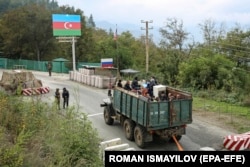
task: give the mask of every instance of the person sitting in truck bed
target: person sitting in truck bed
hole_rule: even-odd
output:
[[[145,98],[148,92],[148,89],[146,88],[142,88],[141,91],[142,96],[145,96]]]
[[[153,88],[156,84],[156,81],[154,76],[152,76],[150,80],[148,86],[147,84],[148,91],[151,97],[153,96]]]
[[[155,102],[159,102],[160,100],[160,98],[159,97],[155,97],[153,101]]]
[[[126,90],[131,91],[132,89],[130,86],[130,81],[127,81],[123,88]]]
[[[150,96],[150,94],[148,93],[146,93],[146,97],[148,100],[146,101],[150,102],[154,102],[155,101],[155,97],[154,96]]]
[[[120,82],[122,82],[120,78],[117,84],[117,88],[118,87],[122,88],[122,83]]]
[[[181,97],[178,93],[176,96],[176,99],[181,99]]]
[[[167,99],[166,95],[164,91],[162,91],[159,95],[160,101],[166,101]]]
[[[171,101],[175,99],[175,97],[172,93],[168,93],[168,100]]]
[[[138,77],[135,77],[134,80],[133,80],[131,85],[132,89],[136,90],[140,90],[140,85],[138,83]]]

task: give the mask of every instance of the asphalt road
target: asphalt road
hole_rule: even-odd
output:
[[[69,105],[72,106],[73,105],[81,112],[87,113],[89,120],[91,120],[94,128],[98,130],[99,134],[103,141],[110,140],[116,138],[121,138],[123,143],[128,143],[129,145],[137,150],[141,150],[134,142],[128,141],[125,137],[124,133],[120,124],[116,122],[111,126],[105,124],[103,117],[103,109],[100,105],[105,97],[107,98],[108,89],[101,89],[89,86],[70,80],[68,74],[63,74],[53,73],[50,78],[47,72],[42,72],[32,71],[36,78],[42,80],[43,86],[47,86],[50,88],[50,92],[47,94],[41,95],[46,102],[51,103],[54,99],[55,88],[59,88],[61,92],[64,87],[68,89],[70,93]],[[188,125],[186,131],[186,135],[183,135],[182,139],[179,141],[184,150],[200,150],[201,148],[208,147],[214,148],[216,150],[221,150],[223,142],[223,137],[233,133],[228,131],[201,121],[197,119],[193,115],[193,123]],[[158,142],[150,143],[145,150],[163,150],[167,151],[178,150],[178,149],[175,143],[171,143],[160,141]],[[0,79],[3,70],[0,69]]]

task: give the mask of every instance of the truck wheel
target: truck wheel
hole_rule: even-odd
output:
[[[178,136],[175,136],[177,141],[178,141],[183,137],[180,135],[176,135]],[[169,141],[169,142],[173,142],[171,143],[175,142],[173,138],[171,137]]]
[[[136,143],[138,147],[143,148],[145,147],[145,142],[146,132],[145,128],[141,127],[143,126],[137,125],[134,130],[134,135],[135,143]]]
[[[124,122],[123,127],[125,134],[126,138],[131,141],[134,140],[134,132],[135,124],[132,120],[128,119],[127,118]]]
[[[107,106],[106,108],[105,106],[104,111],[104,117],[105,123],[109,125],[113,125],[114,121],[114,120],[111,116],[111,114]]]

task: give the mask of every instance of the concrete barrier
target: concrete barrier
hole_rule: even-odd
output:
[[[116,138],[111,140],[105,141],[100,143],[100,148],[99,155],[100,157],[104,162],[105,156],[104,153],[105,155],[105,150],[107,147],[111,147],[112,146],[121,144],[121,139],[120,138]]]
[[[131,147],[128,148],[121,151],[136,151],[136,149]]]
[[[105,151],[119,151],[129,148],[129,144],[125,143],[123,144],[121,144],[108,147],[103,150]]]
[[[216,151],[214,148],[210,147],[201,147],[200,150],[203,151]]]
[[[111,140],[105,141],[100,143],[100,150],[99,155],[104,164],[105,164],[105,151],[135,151],[135,149],[134,148],[130,148],[129,145],[130,144],[124,143],[122,145],[122,142],[120,138],[116,138]]]

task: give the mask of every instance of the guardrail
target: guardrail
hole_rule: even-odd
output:
[[[15,70],[19,69],[20,70],[27,69],[26,65],[13,65],[13,70]]]

